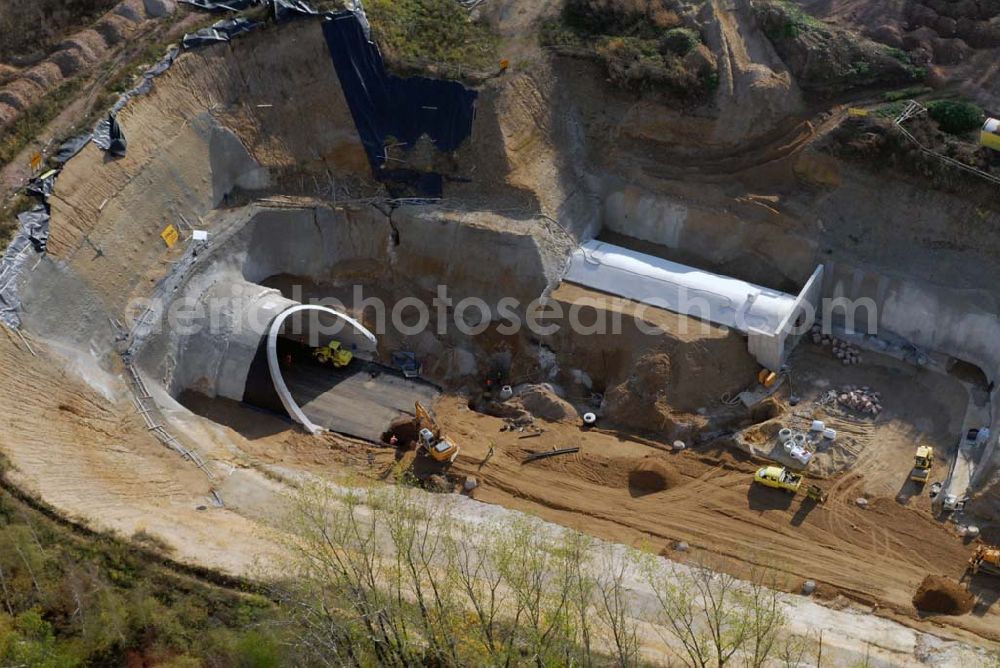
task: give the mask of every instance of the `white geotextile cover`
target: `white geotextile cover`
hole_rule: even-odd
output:
[[[596,240],[586,242],[574,252],[564,279],[570,282],[733,328],[745,333],[751,328],[773,333],[794,307],[795,296],[729,277],[719,275]]]

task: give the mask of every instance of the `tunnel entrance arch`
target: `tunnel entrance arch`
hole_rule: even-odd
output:
[[[266,351],[269,373],[276,392],[284,408],[290,417],[301,425],[313,435],[320,433],[325,429],[311,422],[294,399],[284,379],[280,366],[277,353],[277,341],[281,329],[288,317],[303,311],[316,311],[331,315],[349,324],[359,333],[373,344],[377,346],[377,338],[364,325],[347,315],[325,306],[308,304],[301,304],[287,309],[278,314],[271,323],[267,336]]]

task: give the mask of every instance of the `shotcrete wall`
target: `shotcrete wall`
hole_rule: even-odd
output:
[[[240,280],[227,280],[218,282],[202,294],[195,308],[209,316],[193,327],[191,333],[186,333],[181,323],[172,325],[178,333],[176,366],[173,373],[172,384],[177,389],[193,389],[211,397],[219,396],[239,401],[243,399],[247,377],[252,362],[271,323],[281,313],[298,304],[284,297],[276,290]]]

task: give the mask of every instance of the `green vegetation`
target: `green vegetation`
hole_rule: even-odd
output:
[[[980,107],[970,102],[959,100],[936,100],[927,105],[929,116],[937,122],[942,131],[956,135],[963,134],[980,127],[984,120],[984,112]]]
[[[696,32],[688,28],[675,28],[668,31],[660,40],[660,50],[681,56],[685,55],[701,43],[701,36]]]
[[[80,82],[77,78],[67,82],[41,99],[38,103],[30,107],[16,120],[0,133],[0,164],[6,164],[10,162],[45,128],[47,124],[57,116],[80,88]]]
[[[640,656],[639,617],[655,621],[664,647],[670,647],[679,666],[769,665],[775,661],[815,654],[816,642],[785,633],[786,619],[770,573],[758,569],[742,581],[701,564],[678,566],[662,562],[650,554],[601,542],[571,530],[556,531],[526,516],[506,516],[467,525],[443,500],[402,487],[383,487],[339,493],[322,486],[303,491],[286,526],[293,532],[287,582],[274,591],[293,617],[291,641],[306,663],[323,658],[329,664],[349,666],[544,666],[645,665]],[[651,594],[646,602],[637,601],[632,590],[639,583]]]
[[[805,12],[800,5],[785,0],[763,0],[754,5],[754,11],[762,28],[803,89],[827,96],[862,87],[902,85],[921,80],[926,76],[926,70],[913,65],[909,56],[904,52],[873,41],[854,31],[832,24],[825,23]]]
[[[22,193],[15,193],[0,206],[0,247],[6,248],[13,237],[18,228],[17,215],[29,209],[38,202],[34,199]]]
[[[280,640],[272,623],[278,608],[268,599],[252,593],[239,593],[173,571],[146,554],[146,549],[164,547],[158,540],[141,532],[130,543],[103,535],[86,535],[56,522],[5,491],[0,491],[0,666],[162,665],[181,666],[279,666]]]
[[[548,20],[542,27],[541,36],[542,44],[568,55],[594,58],[603,63],[611,80],[624,87],[641,90],[665,90],[682,97],[700,97],[714,90],[718,80],[711,54],[696,54],[694,59],[687,57],[703,42],[700,33],[691,27],[683,26],[678,12],[680,5],[672,0],[569,0],[559,18]]]
[[[804,11],[798,4],[784,0],[780,0],[772,4],[780,6],[783,14],[783,19],[781,23],[769,25],[766,29],[766,33],[771,40],[784,39],[793,39],[811,31],[822,30],[828,27],[823,22]]]
[[[883,101],[888,102],[894,102],[902,100],[906,100],[920,97],[932,91],[931,87],[923,86],[911,86],[902,89],[884,92],[882,96]]]
[[[395,67],[422,69],[429,66],[443,66],[447,69],[456,68],[466,71],[495,69],[497,60],[497,38],[488,25],[470,20],[469,13],[454,0],[368,0],[364,4],[375,38],[388,62]]]
[[[904,99],[898,99],[879,106],[875,110],[875,115],[882,118],[896,119],[903,111],[907,105],[907,101]]]

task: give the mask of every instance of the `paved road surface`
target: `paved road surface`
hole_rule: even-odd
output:
[[[401,414],[413,415],[415,400],[429,408],[438,394],[437,389],[426,382],[406,379],[393,370],[356,360],[346,369],[341,370],[304,364],[286,370],[284,377],[290,391],[307,416],[316,424],[337,432],[371,441],[379,441],[391,421]]]

